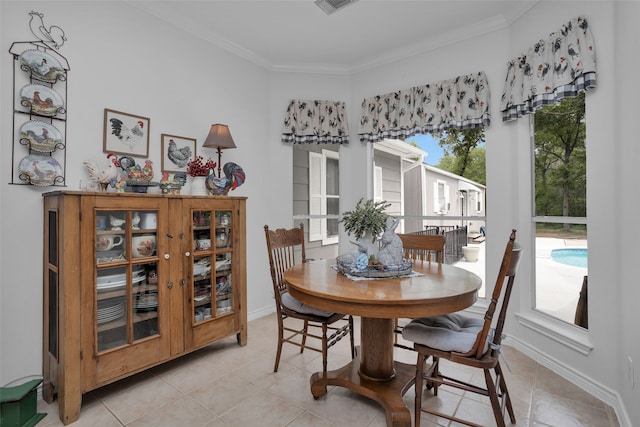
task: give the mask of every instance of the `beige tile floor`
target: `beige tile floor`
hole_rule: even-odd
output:
[[[377,403],[340,387],[330,387],[327,395],[315,401],[310,393],[309,376],[322,368],[320,353],[306,351],[302,355],[292,345],[285,345],[279,371],[274,373],[273,368],[277,338],[277,322],[274,314],[249,322],[247,347],[239,347],[234,338],[226,339],[186,356],[85,394],[79,420],[71,425],[78,427],[144,426],[167,427],[217,426],[262,427],[280,426],[297,427],[328,426],[385,426],[385,415]],[[619,427],[613,409],[512,348],[505,345],[504,349],[513,372],[506,375],[513,399],[518,426],[555,427]],[[460,393],[447,392],[443,387],[436,399],[429,391],[424,394],[424,405],[438,406],[486,426],[495,425],[489,403],[481,396],[465,396]],[[349,361],[348,343],[343,340],[329,351],[329,369],[340,367]],[[58,416],[57,401],[50,405],[38,400],[38,411],[49,413],[37,426],[42,427],[62,426]],[[422,413],[422,425],[428,427],[460,425]],[[398,349],[395,359],[415,363],[414,352]],[[482,376],[469,370],[458,372],[474,381],[482,381]],[[413,389],[404,397],[409,407],[413,408]],[[359,323],[356,317],[356,344],[359,340]],[[444,364],[444,372],[459,368]]]

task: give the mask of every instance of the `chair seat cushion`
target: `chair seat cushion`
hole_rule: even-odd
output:
[[[465,316],[457,313],[445,315],[414,319],[405,326],[402,333],[403,338],[409,341],[442,351],[465,353],[471,350],[475,342],[477,335],[483,328],[483,320]],[[486,352],[489,343],[493,337],[493,329],[490,332],[483,352]]]
[[[289,309],[301,313],[314,315],[322,317],[331,317],[334,313],[318,309],[314,307],[305,304],[296,299],[287,292],[281,295],[281,300],[283,305]]]

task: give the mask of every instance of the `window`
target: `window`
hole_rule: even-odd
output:
[[[565,99],[558,104],[544,107],[536,111],[533,120],[533,180],[535,199],[532,218],[536,228],[535,251],[535,309],[569,323],[574,323],[583,283],[587,283],[586,154],[585,98],[583,92],[579,97]]]
[[[377,202],[383,201],[383,195],[382,188],[383,184],[382,173],[382,167],[374,165],[374,201]]]
[[[339,215],[339,156],[338,152],[323,149],[321,153],[309,152],[309,215]],[[338,243],[339,225],[339,218],[319,218],[309,220],[309,241],[321,241],[323,245]]]
[[[449,193],[449,187],[446,182],[441,180],[437,180],[434,184],[434,213],[444,214],[450,210]]]
[[[482,201],[483,193],[481,192],[474,192],[473,196],[475,196],[476,200],[475,207],[476,205],[476,212],[478,213],[482,212]]]

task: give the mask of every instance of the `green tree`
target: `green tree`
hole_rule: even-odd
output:
[[[436,167],[460,175],[477,182],[486,185],[486,166],[485,157],[486,150],[484,146],[476,147],[470,150],[467,156],[467,165],[464,169],[464,174],[462,175],[457,172],[462,169],[462,158],[449,154],[447,151],[440,160]]]
[[[439,163],[435,166],[439,168],[453,173],[486,185],[485,141],[484,128],[472,128],[474,129],[456,130],[450,130],[445,133],[434,134],[433,136],[439,139],[438,145],[443,148],[444,154]]]
[[[582,217],[586,216],[586,150],[585,143],[586,133],[584,92],[578,96],[565,99],[559,104],[544,107],[536,111],[534,118],[534,130],[535,148],[534,152],[535,172],[536,216],[575,216]],[[563,224],[563,230],[568,232],[571,224]]]
[[[473,159],[471,153],[480,144],[485,142],[484,128],[473,128],[471,129],[459,130],[453,129],[446,132],[440,139],[439,144],[447,154],[452,154],[461,160],[456,165],[459,169],[449,171],[466,178],[465,171]]]

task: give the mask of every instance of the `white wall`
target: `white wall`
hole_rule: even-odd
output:
[[[78,190],[80,180],[87,177],[83,161],[87,159],[106,160],[102,151],[103,109],[108,108],[150,117],[150,158],[159,172],[160,168],[160,133],[169,133],[197,139],[198,153],[216,157],[215,151],[200,148],[212,123],[227,123],[238,148],[224,151],[222,162],[234,161],[243,167],[247,175],[246,183],[231,194],[247,197],[247,260],[264,260],[264,234],[258,224],[263,224],[265,207],[277,205],[273,201],[283,183],[270,178],[271,165],[269,72],[179,31],[123,2],[1,2],[1,6],[1,96],[0,106],[2,174],[0,220],[0,386],[23,376],[41,373],[42,321],[42,192],[54,189],[7,184],[10,178],[12,127],[12,85],[13,59],[8,52],[12,42],[33,39],[29,29],[29,11],[36,10],[45,14],[45,22],[61,26],[69,39],[59,52],[69,60],[71,68],[68,77],[68,121],[66,179],[67,189]],[[263,280],[267,273],[266,263],[248,269],[248,312],[274,305],[266,293],[255,292],[253,288],[270,286],[270,282]]]
[[[608,133],[602,141],[605,146],[611,144],[609,150],[615,153],[614,184],[608,188],[615,191],[613,210],[617,220],[614,224],[608,224],[605,220],[601,223],[602,228],[610,232],[617,248],[617,261],[611,267],[619,272],[612,280],[605,276],[601,286],[605,290],[610,286],[620,287],[619,296],[609,314],[616,319],[608,327],[619,331],[618,353],[612,356],[610,362],[616,366],[618,382],[617,389],[623,399],[631,425],[640,425],[640,372],[640,341],[637,327],[638,309],[636,302],[640,300],[640,286],[638,286],[638,266],[635,262],[640,240],[640,227],[638,227],[638,212],[640,212],[640,198],[636,197],[637,191],[638,159],[640,159],[640,147],[637,136],[638,132],[637,107],[640,96],[640,89],[636,84],[640,61],[640,29],[631,17],[640,17],[640,1],[625,1],[618,4],[613,17],[614,23],[614,46],[615,70],[613,78],[616,82],[613,112],[615,119],[612,126],[604,126]],[[635,388],[629,380],[628,361],[629,356],[635,365]]]
[[[532,250],[522,264],[508,322],[510,343],[617,407],[623,425],[640,425],[640,384],[631,389],[627,371],[626,356],[640,364],[640,346],[633,320],[640,291],[634,263],[638,238],[636,182],[638,151],[636,121],[633,117],[640,95],[633,85],[639,65],[639,30],[634,27],[640,8],[635,1],[542,1],[510,27],[351,76],[269,72],[178,31],[122,2],[9,2],[0,3],[1,45],[0,150],[2,182],[0,193],[0,384],[41,371],[42,189],[8,184],[11,150],[12,59],[7,52],[12,41],[30,40],[27,13],[31,10],[43,11],[48,22],[62,26],[70,39],[61,51],[70,61],[67,184],[73,190],[86,175],[82,160],[102,157],[102,113],[106,107],[151,117],[151,160],[160,165],[160,133],[172,133],[197,138],[200,146],[212,122],[228,123],[238,148],[224,152],[223,161],[236,161],[247,171],[247,182],[234,194],[248,197],[248,309],[250,316],[273,310],[262,225],[290,226],[292,209],[291,146],[279,142],[283,115],[290,98],[343,100],[347,103],[351,143],[341,149],[341,164],[349,167],[341,174],[342,206],[353,206],[361,196],[371,196],[371,149],[356,136],[362,98],[484,70],[489,78],[493,122],[486,130],[487,152],[487,230],[487,281],[494,281],[500,255],[511,227],[519,228],[518,239],[525,247],[531,248],[529,138],[527,120],[504,126],[498,110],[507,61],[578,14],[588,16],[595,40],[598,64],[598,89],[587,95],[588,179],[590,330],[576,337],[594,346],[586,357],[548,337],[520,324],[515,313],[531,315]],[[636,367],[636,382],[640,382],[640,372]]]

